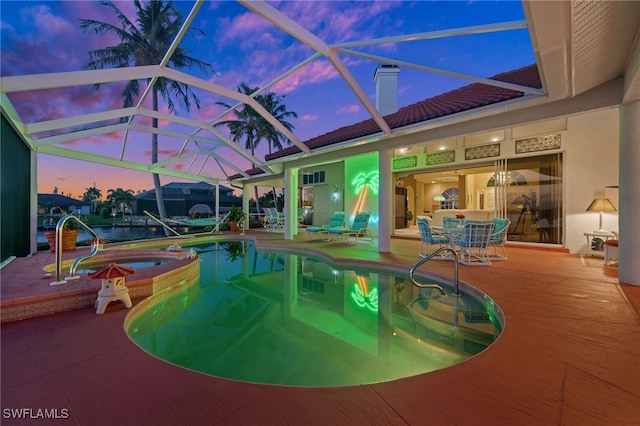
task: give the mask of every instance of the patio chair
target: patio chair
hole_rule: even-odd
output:
[[[264,208],[265,216],[265,226],[267,230],[274,231],[277,226],[279,221],[277,209],[273,208],[266,207]]]
[[[425,246],[428,247],[433,245],[437,245],[441,247],[445,245],[449,242],[449,238],[442,234],[434,233],[430,227],[427,219],[423,218],[418,218],[416,221],[420,232],[421,240],[421,245],[419,253],[419,256],[424,257],[429,253],[424,253]]]
[[[329,239],[335,238],[336,241],[343,239],[350,244],[355,244],[360,239],[366,239],[369,241],[373,241],[373,236],[371,232],[368,228],[370,217],[371,216],[370,212],[358,212],[355,217],[351,227],[344,227],[329,229]]]
[[[493,218],[492,221],[494,224],[494,228],[492,233],[489,239],[489,246],[493,247],[493,253],[490,255],[492,259],[497,260],[506,260],[507,256],[505,248],[505,244],[511,221],[505,218]],[[502,253],[498,255],[498,248],[500,248]]]
[[[285,215],[283,211],[278,211],[277,209],[273,209],[275,210],[276,218],[276,227],[284,229]]]
[[[455,245],[459,250],[459,262],[468,265],[482,265],[486,266],[491,265],[488,250],[489,240],[494,228],[494,222],[466,221],[463,231],[459,237],[455,239]]]
[[[320,226],[313,226],[305,228],[310,240],[321,240],[329,240],[329,230],[331,229],[344,227],[345,212],[341,211],[337,211],[333,213],[333,214],[328,225]],[[318,236],[318,238],[314,238],[313,235]]]

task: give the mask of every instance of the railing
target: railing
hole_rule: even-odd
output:
[[[144,214],[145,214],[157,222],[166,229],[170,231],[177,236],[178,236],[182,237],[183,235],[179,233],[169,226],[160,219],[156,217],[152,214],[145,210],[143,210]]]
[[[99,237],[90,227],[73,214],[67,214],[60,219],[56,225],[56,247],[55,251],[56,257],[56,281],[50,283],[50,285],[59,285],[64,284],[69,280],[81,278],[75,274],[76,270],[80,262],[96,255],[99,247]],[[64,224],[69,220],[74,220],[90,234],[94,237],[91,252],[84,256],[77,258],[73,263],[70,269],[70,275],[63,280],[61,279],[62,263],[62,235]]]
[[[419,283],[415,280],[414,275],[416,269],[438,254],[448,252],[453,258],[453,267],[454,295],[459,297],[459,290],[458,267],[459,263],[458,254],[453,248],[447,246],[441,247],[430,253],[413,265],[410,270],[410,279],[415,286],[422,288],[433,288],[438,289],[443,296],[447,294],[440,285],[434,284],[427,284]]]

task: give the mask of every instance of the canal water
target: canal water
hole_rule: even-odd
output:
[[[113,241],[133,240],[142,238],[161,237],[165,235],[162,226],[150,226],[146,227],[142,226],[132,227],[114,227],[110,225],[105,226],[96,226],[92,227],[95,233],[102,239]],[[82,229],[76,241],[83,241],[90,240],[93,238],[89,233]],[[38,230],[37,237],[37,243],[47,243],[43,230]],[[181,233],[185,233],[187,229],[177,229],[177,232]]]

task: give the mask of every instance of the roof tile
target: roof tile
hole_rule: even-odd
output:
[[[394,129],[477,108],[525,96],[522,92],[478,83],[474,83],[399,109],[398,111],[384,117],[390,128]],[[382,131],[372,118],[355,124],[337,129],[304,142],[311,150],[374,134]],[[533,88],[541,88],[542,86],[537,66],[533,64],[519,69],[499,74],[489,79],[511,83]],[[292,146],[265,156],[266,161],[282,158],[302,151],[296,146]],[[240,174],[230,176],[230,179],[241,178]],[[256,168],[247,172],[254,176]]]
[[[392,129],[401,127],[436,118],[524,96],[522,92],[497,87],[479,83],[469,85],[419,102],[402,108],[384,118]],[[312,149],[321,147],[376,133],[381,131],[372,118],[350,126],[343,127],[307,141],[304,143]],[[490,79],[531,87],[540,88],[541,84],[536,65],[531,65],[526,67],[494,76]],[[300,152],[299,148],[293,146],[266,156],[266,161]]]

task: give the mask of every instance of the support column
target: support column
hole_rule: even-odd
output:
[[[378,211],[379,222],[378,223],[378,252],[385,253],[391,252],[391,235],[393,215],[392,203],[394,195],[393,178],[391,170],[392,149],[379,150],[379,188]]]
[[[220,215],[220,208],[219,203],[220,197],[219,188],[220,184],[217,180],[215,187],[215,216],[216,220],[219,220],[221,216]],[[219,230],[219,225],[216,225],[215,230],[217,233]]]
[[[250,209],[249,211],[250,189],[250,185],[243,183],[242,207],[242,210],[246,213],[244,221],[243,227],[244,231],[249,229],[249,217]],[[256,199],[256,204],[258,201]]]
[[[38,163],[37,153],[33,149],[30,153],[30,176],[31,174],[30,183],[30,226],[29,225],[30,233],[30,253],[36,254],[38,250],[37,243],[38,215],[38,193],[37,189],[38,181],[37,177]]]
[[[298,214],[297,210],[298,200],[298,168],[285,168],[284,181],[285,188],[284,192],[285,196],[284,198],[285,206],[285,219],[284,240],[293,240],[298,231]]]
[[[640,263],[637,259],[640,246],[640,195],[640,173],[636,172],[640,161],[640,102],[627,103],[620,106],[619,181],[619,282],[625,284],[640,285]]]

